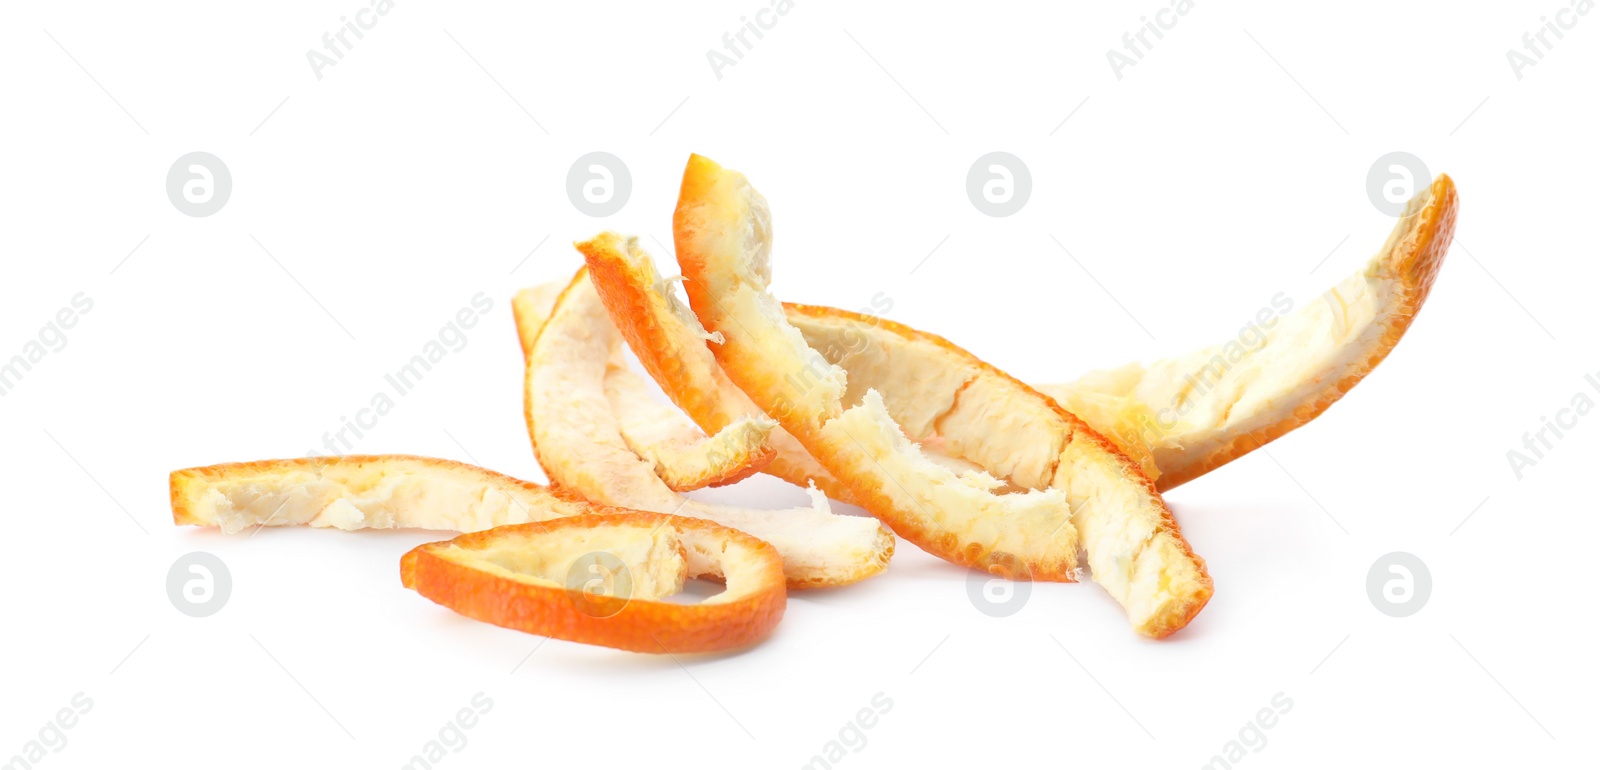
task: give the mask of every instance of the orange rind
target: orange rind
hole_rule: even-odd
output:
[[[617,416],[621,434],[631,450],[654,465],[656,474],[671,490],[680,492],[735,483],[763,469],[776,455],[768,440],[777,423],[761,415],[731,421],[708,433],[702,432],[680,412],[652,398],[645,380],[628,368],[619,348],[613,355],[604,380],[605,393]],[[561,281],[519,291],[512,301],[525,361],[537,334],[567,283]]]
[[[1380,251],[1362,268],[1327,291],[1321,298],[1284,316],[1258,322],[1247,346],[1244,336],[1185,355],[1088,374],[1071,383],[1038,388],[1093,425],[1142,465],[1161,490],[1172,488],[1225,465],[1318,417],[1379,365],[1404,336],[1427,297],[1452,240],[1459,202],[1454,182],[1442,173],[1409,202]]]
[[[645,368],[675,405],[707,433],[715,433],[746,420],[767,416],[727,375],[706,343],[722,339],[707,332],[691,309],[682,303],[671,290],[673,280],[663,279],[636,239],[606,232],[576,246],[585,258],[591,281],[608,310],[616,328]],[[778,426],[767,438],[775,454],[763,471],[803,487],[814,485],[833,498],[850,502],[848,488],[836,482],[794,437]]]
[[[705,329],[722,339],[710,347],[727,375],[765,413],[778,421],[849,493],[849,498],[872,512],[903,537],[945,560],[1012,578],[1067,581],[1076,579],[1078,540],[1065,494],[1052,488],[1001,494],[1005,482],[986,472],[958,473],[928,457],[896,424],[878,391],[865,390],[856,406],[846,406],[847,374],[808,346],[800,331],[786,321],[781,304],[766,291],[770,278],[770,216],[764,199],[741,176],[699,156],[690,157],[673,222],[676,249],[691,307]]]
[[[418,547],[401,557],[402,585],[464,616],[507,628],[554,638],[645,653],[695,653],[723,651],[748,646],[769,636],[785,612],[786,598],[782,561],[773,546],[739,531],[696,518],[628,511],[500,527]],[[681,591],[687,578],[714,574],[726,584],[722,591],[693,605],[662,601]]]
[[[657,476],[655,463],[640,456],[627,442],[604,386],[609,371],[617,366],[622,343],[584,269],[563,289],[546,318],[517,316],[523,338],[529,340],[525,387],[525,414],[536,457],[553,483],[601,504],[708,519],[747,533],[772,544],[782,557],[789,588],[847,585],[884,571],[895,544],[892,533],[873,519],[831,513],[822,494],[812,492],[812,507],[781,510],[760,510],[712,504],[683,498]]]
[[[768,442],[776,422],[764,417],[736,420],[708,437],[673,406],[653,399],[645,380],[634,372],[613,368],[605,377],[604,388],[617,420],[622,437],[635,454],[652,464],[655,474],[672,490],[678,492],[733,484],[762,470],[776,457],[776,451]]]
[[[1068,492],[1093,576],[1123,605],[1140,633],[1162,637],[1184,626],[1208,602],[1213,586],[1201,560],[1195,556],[1164,503],[1129,464],[1069,412],[941,338],[881,319],[846,311],[786,303],[785,316],[828,361],[846,369],[848,401],[861,399],[867,387],[879,390],[892,417],[929,458],[958,472],[987,471],[1017,489],[1055,486]],[[696,407],[702,418],[741,414],[758,409],[742,392],[727,398],[702,367],[678,367],[678,358],[713,356],[707,347],[661,345],[659,340],[690,339],[699,323],[669,309],[676,300],[659,279],[649,257],[635,247],[626,252],[612,248],[586,248],[593,282],[607,299],[614,320],[652,372],[689,372],[661,383],[685,408]],[[785,470],[803,466],[776,461],[765,470],[800,485],[816,479],[834,498],[852,502],[848,491],[820,468],[804,477],[783,476]],[[781,450],[787,437],[775,433],[774,445]]]
[[[1135,364],[1091,373],[1071,383],[1035,385],[1118,446],[1164,491],[1217,468],[1316,418],[1376,367],[1399,342],[1425,301],[1451,242],[1459,200],[1453,181],[1443,174],[1411,201],[1380,251],[1367,265],[1325,293],[1320,303],[1307,306],[1261,330],[1261,339],[1237,350],[1226,343],[1146,365]],[[760,412],[716,366],[699,321],[676,298],[634,240],[608,234],[582,245],[596,284],[631,347],[674,402],[704,428],[713,430],[738,417]],[[879,327],[879,318],[830,309],[835,321],[851,327],[831,340],[811,337],[806,306],[784,303],[788,319],[808,334],[808,342],[832,359],[851,352],[892,346],[895,335]],[[799,484],[813,481],[835,498],[848,501],[848,493],[779,429],[773,440],[778,456],[765,471]],[[857,378],[855,383],[887,392],[905,388]],[[1253,366],[1233,368],[1246,355]]]
[[[846,400],[861,398],[868,392],[880,393],[888,413],[914,442],[937,447],[956,461],[972,464],[1020,489],[1057,489],[1066,495],[1092,578],[1122,605],[1138,633],[1159,639],[1185,626],[1208,603],[1214,589],[1203,560],[1194,554],[1166,504],[1136,464],[1099,433],[1056,402],[941,337],[886,320],[832,308],[786,304],[786,319],[831,363],[847,373]]]
[[[592,512],[590,504],[536,484],[456,461],[404,455],[348,455],[219,464],[173,471],[169,478],[171,505],[175,525],[216,526],[226,533],[267,526],[304,526],[337,528],[342,530],[404,528],[467,532]]]

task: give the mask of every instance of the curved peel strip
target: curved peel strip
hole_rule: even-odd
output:
[[[522,332],[534,340],[529,353],[525,384],[526,416],[536,455],[552,482],[601,503],[712,520],[770,542],[783,558],[785,575],[791,588],[845,585],[884,571],[894,548],[893,535],[874,519],[831,514],[821,493],[813,493],[813,508],[784,510],[756,510],[708,504],[681,497],[656,476],[653,463],[643,459],[628,446],[604,389],[605,376],[622,344],[586,274],[582,268],[561,295],[543,328]]]
[[[401,583],[427,598],[470,618],[529,633],[627,650],[658,653],[707,652],[742,647],[768,637],[781,618],[786,605],[782,563],[773,547],[744,533],[698,519],[638,512],[607,515],[589,515],[503,527],[417,547],[401,559]],[[721,576],[726,589],[697,604],[677,604],[660,600],[681,591],[685,578],[710,574]]]
[[[690,309],[680,302],[636,240],[608,231],[577,245],[589,268],[590,279],[605,304],[616,327],[645,368],[675,404],[705,431],[712,434],[742,420],[766,415],[726,374],[706,342],[713,339]],[[789,434],[779,426],[768,437],[776,455],[764,471],[802,487],[813,484],[835,499],[853,502],[847,487],[839,483]]]
[[[786,317],[815,349],[848,373],[847,400],[859,392],[880,392],[888,411],[914,441],[939,446],[959,461],[973,464],[1023,489],[1055,489],[1065,492],[1093,579],[1122,605],[1139,633],[1163,638],[1187,624],[1207,603],[1214,587],[1202,560],[1194,554],[1163,500],[1133,462],[1089,426],[1055,402],[944,339],[894,322],[832,308],[787,304]]]
[[[731,484],[753,475],[771,462],[776,453],[767,441],[777,422],[765,417],[740,418],[709,436],[705,435],[676,408],[653,399],[643,378],[631,371],[614,368],[605,376],[604,387],[625,442],[640,457],[652,463],[656,474],[671,489],[679,492]]]
[[[604,380],[605,393],[617,416],[620,429],[627,444],[641,457],[654,463],[657,475],[675,492],[732,484],[762,470],[776,454],[768,439],[777,424],[761,415],[732,421],[707,435],[677,411],[653,399],[642,377],[629,370],[619,348],[614,352]],[[512,299],[525,361],[534,341],[566,283],[553,283],[522,290]]]
[[[1003,483],[987,473],[958,474],[925,456],[894,421],[878,391],[866,390],[858,405],[846,408],[847,375],[808,346],[800,332],[786,321],[781,304],[765,291],[770,280],[770,217],[764,199],[740,176],[700,156],[690,157],[673,223],[676,248],[691,306],[703,325],[726,340],[712,349],[730,379],[782,426],[863,505],[909,540],[943,559],[1008,577],[1054,580],[1074,580],[1078,540],[1064,493],[1047,489],[1014,494],[994,494]]]
[[[1377,256],[1368,265],[1329,290],[1321,303],[1305,307],[1267,328],[1253,348],[1231,353],[1226,343],[1145,366],[1136,363],[1088,374],[1073,383],[1034,385],[1112,441],[1164,491],[1217,468],[1316,418],[1378,365],[1404,334],[1429,292],[1452,237],[1459,200],[1452,180],[1443,174],[1411,202]],[[596,284],[630,346],[676,404],[706,430],[715,430],[740,416],[762,414],[715,364],[700,323],[673,295],[636,243],[608,233],[582,245]],[[879,319],[831,309],[841,324],[855,317],[854,330],[827,340],[805,324],[805,307],[786,303],[787,318],[807,334],[808,342],[837,364],[851,351],[878,346],[893,337],[878,329]],[[811,480],[835,499],[852,501],[848,490],[825,472],[780,428],[772,438],[778,456],[764,471],[802,486]],[[853,388],[848,401],[870,386],[892,398],[922,377],[939,377],[939,371],[899,372],[894,385],[857,376],[846,363]],[[904,426],[914,419],[895,408],[915,401],[902,398],[888,405]],[[927,450],[939,444],[911,431]],[[1241,356],[1248,356],[1252,366],[1233,368]]]
[[[1252,328],[1259,340],[1247,348],[1242,330],[1238,339],[1143,366],[1135,363],[1114,370],[1093,372],[1069,384],[1038,387],[1116,442],[1127,454],[1140,460],[1160,489],[1172,488],[1226,464],[1316,418],[1379,365],[1406,332],[1426,298],[1452,240],[1459,199],[1452,179],[1442,174],[1410,201],[1381,250],[1366,266],[1330,289],[1322,299]]]
[[[303,458],[222,464],[172,471],[169,481],[174,524],[218,527],[228,534],[252,527],[302,525],[350,530],[369,528],[414,528],[466,532],[594,512],[593,506],[545,487],[471,465],[448,460],[402,455],[350,455],[326,458]]]

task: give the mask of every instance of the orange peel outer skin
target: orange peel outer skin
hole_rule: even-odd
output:
[[[768,637],[781,619],[787,604],[781,560],[771,545],[743,533],[704,520],[620,509],[603,509],[611,512],[500,527],[418,547],[402,556],[400,567],[402,585],[460,614],[487,623],[532,634],[631,651],[651,653],[693,653],[723,651],[747,646]],[[452,544],[470,549],[507,534],[544,534],[567,528],[594,527],[618,523],[618,518],[648,526],[664,526],[711,535],[724,544],[733,543],[763,553],[760,592],[728,603],[679,604],[633,597],[616,613],[603,618],[582,611],[567,588],[531,584],[503,577],[437,555],[439,550]]]
[[[732,485],[744,480],[764,470],[776,456],[776,451],[769,446],[751,455],[741,462],[729,464],[725,472],[718,475],[699,476],[684,478],[664,475],[662,481],[673,491],[681,493],[706,488],[713,488]]]
[[[730,403],[729,397],[715,386],[722,367],[713,363],[715,370],[698,368],[696,361],[705,359],[682,349],[684,339],[663,328],[656,315],[667,312],[660,307],[661,298],[651,290],[652,280],[649,270],[620,259],[590,241],[576,245],[585,257],[591,279],[617,328],[646,370],[677,406],[707,433],[716,433],[737,417],[749,416],[738,406]],[[774,448],[774,456],[755,469],[802,487],[813,483],[830,498],[854,504],[852,490],[828,473],[802,449],[790,442],[793,452],[786,454]],[[754,404],[747,404],[754,414],[762,414]],[[706,342],[694,339],[693,343],[705,348]]]
[[[1204,475],[1269,443],[1317,418],[1372,372],[1393,350],[1407,331],[1428,295],[1452,242],[1459,206],[1459,196],[1452,178],[1442,172],[1431,183],[1429,200],[1417,217],[1417,221],[1395,248],[1399,253],[1390,263],[1403,287],[1400,309],[1386,318],[1383,334],[1362,365],[1331,383],[1321,393],[1297,406],[1291,416],[1272,425],[1235,436],[1232,440],[1201,457],[1192,459],[1171,470],[1164,467],[1156,482],[1158,490],[1165,491]]]
[[[752,364],[740,358],[757,354],[744,349],[735,337],[722,345],[711,346],[715,358],[734,381],[788,431],[831,473],[842,498],[868,510],[900,536],[927,552],[946,561],[1013,580],[1076,582],[1075,565],[1064,561],[1056,565],[1031,564],[987,550],[975,543],[962,547],[960,535],[933,523],[925,523],[905,513],[895,499],[883,491],[886,485],[869,471],[844,474],[837,471],[847,461],[843,452],[831,451],[822,429],[827,420],[838,415],[796,415],[782,396],[775,393],[780,376],[765,368],[765,363]],[[690,306],[709,330],[717,325],[706,320],[719,316],[720,301],[702,279],[718,269],[703,255],[685,245],[693,241],[697,226],[684,208],[684,202],[711,198],[707,191],[719,183],[711,169],[723,170],[712,160],[693,154],[684,173],[674,220],[675,252],[686,280],[684,287]],[[857,462],[855,470],[861,471],[863,463]]]

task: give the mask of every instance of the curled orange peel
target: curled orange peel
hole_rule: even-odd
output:
[[[1051,399],[944,339],[897,323],[832,308],[787,304],[786,317],[810,345],[848,374],[847,400],[871,389],[880,394],[888,412],[912,440],[937,447],[956,460],[975,465],[1018,488],[1058,490],[1066,495],[1092,578],[1124,607],[1137,633],[1160,639],[1187,625],[1212,597],[1213,584],[1202,559],[1195,555],[1163,499],[1135,463],[1087,424]]]
[[[1184,626],[1205,604],[1213,590],[1209,576],[1181,533],[1164,502],[1147,488],[1136,470],[1067,411],[941,338],[884,320],[847,311],[785,303],[786,319],[806,336],[806,342],[848,373],[847,401],[860,398],[867,387],[879,390],[891,415],[930,458],[961,472],[981,469],[1019,487],[1057,486],[1068,492],[1078,513],[1075,521],[1096,580],[1124,605],[1140,633],[1161,637]],[[586,250],[593,280],[641,361],[662,380],[663,388],[710,429],[726,416],[760,412],[741,390],[732,398],[705,371],[727,380],[719,368],[677,366],[680,357],[713,357],[702,341],[697,348],[686,343],[698,338],[699,323],[671,310],[675,300],[641,250],[623,251],[592,242]],[[798,485],[814,479],[834,497],[850,502],[849,491],[824,470],[806,471],[806,476],[783,476]],[[805,455],[803,463],[774,463],[765,470],[775,475],[816,462]],[[658,341],[675,338],[686,341],[679,347]],[[774,439],[782,457],[785,435]]]
[[[734,420],[703,433],[680,412],[652,398],[645,380],[628,368],[619,348],[612,357],[604,379],[604,390],[616,416],[623,439],[636,454],[652,463],[657,476],[672,490],[680,492],[735,483],[763,469],[776,455],[768,440],[777,423],[760,415]],[[533,340],[547,319],[566,282],[546,284],[520,291],[513,300],[525,361],[531,350]]]
[[[878,391],[890,415],[927,458],[957,473],[987,472],[1014,489],[1058,488],[1067,494],[1094,577],[1125,607],[1138,632],[1161,637],[1185,625],[1209,600],[1213,584],[1162,501],[1129,461],[1060,406],[941,338],[880,319],[833,309],[785,304],[785,319],[803,334],[807,344],[846,372],[845,402],[862,402],[869,388]],[[636,354],[669,395],[707,430],[724,420],[762,412],[718,366],[700,322],[674,296],[636,241],[608,234],[579,245],[591,269],[591,278]],[[801,485],[813,480],[835,498],[855,502],[853,493],[796,446],[797,462],[783,463],[786,434],[773,433],[779,456],[766,470]]]
[[[404,455],[350,455],[230,463],[184,469],[170,473],[170,496],[175,525],[214,526],[229,534],[253,527],[302,525],[350,530],[373,528],[411,528],[467,532],[592,512],[589,503],[536,484],[456,461]]]
[[[781,304],[766,291],[770,278],[770,217],[764,200],[742,176],[699,156],[692,156],[686,169],[674,220],[676,250],[691,308],[705,328],[722,339],[709,347],[727,375],[761,410],[778,421],[849,493],[849,498],[872,512],[903,537],[945,560],[1012,578],[1067,581],[1075,580],[1079,539],[1064,492],[1046,488],[1009,494],[999,493],[1005,482],[986,472],[958,473],[927,456],[893,419],[880,392],[866,389],[855,406],[846,406],[847,374],[809,346],[798,329],[788,323]]]
[[[706,342],[722,339],[707,332],[689,307],[683,304],[671,290],[672,280],[662,278],[636,239],[606,232],[577,245],[588,266],[590,279],[608,310],[616,328],[648,372],[675,405],[706,432],[712,433],[765,414],[727,375]],[[775,454],[763,471],[802,487],[814,485],[834,499],[850,502],[848,487],[837,482],[783,427],[775,427],[768,440]]]
[[[651,463],[656,474],[671,490],[678,492],[733,484],[762,470],[774,459],[776,452],[768,442],[776,423],[764,417],[753,417],[732,422],[710,435],[704,434],[678,410],[653,398],[644,379],[631,371],[614,369],[605,378],[604,387],[624,440],[639,457]]]
[[[1316,418],[1377,366],[1402,338],[1428,295],[1452,238],[1459,202],[1453,181],[1443,174],[1411,201],[1380,251],[1367,265],[1325,292],[1320,302],[1300,309],[1259,331],[1261,338],[1239,349],[1227,343],[1144,365],[1136,364],[1090,373],[1071,383],[1035,385],[1135,459],[1161,492],[1201,476]],[[698,320],[680,303],[634,242],[607,233],[584,247],[595,283],[632,348],[670,397],[705,429],[713,430],[739,416],[760,411],[716,366]],[[900,337],[877,318],[841,310],[784,303],[788,320],[806,333],[808,342],[836,363],[853,351],[892,348]],[[773,441],[779,457],[764,471],[801,485],[811,480],[835,498],[849,501],[848,493],[779,428]],[[852,373],[852,384],[897,393],[914,377],[895,375],[895,385],[872,379],[871,369]],[[820,315],[845,328],[826,333],[806,317]],[[1246,356],[1250,366],[1236,366]]]
[[[1362,268],[1327,291],[1321,299],[1280,318],[1261,318],[1234,340],[1145,365],[1134,363],[1112,370],[1093,372],[1071,383],[1038,388],[1086,420],[1139,461],[1161,490],[1171,488],[1210,472],[1313,420],[1369,374],[1399,344],[1428,295],[1452,240],[1460,200],[1452,179],[1442,173],[1409,202],[1380,251]]]
[[[847,585],[884,571],[895,547],[892,533],[873,519],[831,513],[822,494],[812,491],[812,507],[783,510],[759,510],[706,503],[682,497],[657,476],[656,464],[640,456],[623,436],[616,411],[606,396],[604,384],[610,370],[616,367],[622,343],[588,277],[582,268],[557,298],[546,318],[516,314],[524,339],[529,339],[525,386],[525,414],[536,457],[553,483],[601,504],[708,519],[745,532],[772,544],[782,557],[789,588]]]
[[[645,653],[690,653],[722,651],[746,646],[768,637],[784,614],[786,598],[782,561],[772,546],[749,535],[702,519],[613,509],[608,513],[505,526],[417,547],[401,558],[402,585],[439,604],[473,619],[533,634]],[[712,574],[725,582],[724,590],[694,605],[662,601],[682,590],[686,578]]]

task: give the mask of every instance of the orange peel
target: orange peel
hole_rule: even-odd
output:
[[[711,435],[704,434],[677,409],[654,399],[644,378],[631,371],[614,368],[605,376],[604,387],[624,440],[637,455],[651,463],[657,476],[672,490],[678,492],[733,484],[762,470],[775,458],[776,452],[768,442],[776,422],[764,417],[754,417],[734,421]]]
[[[1247,348],[1238,339],[1146,365],[1135,363],[1111,370],[1094,372],[1068,384],[1042,385],[1038,388],[1090,423],[1139,461],[1161,490],[1172,488],[1220,467],[1317,418],[1379,365],[1404,336],[1427,297],[1452,240],[1459,202],[1452,178],[1442,174],[1409,202],[1380,251],[1363,267],[1327,291],[1321,301],[1304,305],[1259,331],[1263,340]]]
[[[783,510],[759,510],[706,503],[681,497],[656,475],[655,464],[636,453],[623,436],[616,412],[605,394],[604,381],[617,362],[622,343],[583,268],[563,290],[546,318],[517,316],[524,339],[530,339],[525,382],[525,415],[536,456],[552,482],[598,503],[641,510],[679,514],[715,521],[771,543],[783,558],[786,579],[791,588],[846,585],[880,573],[885,569],[894,547],[893,534],[874,519],[831,513],[822,494],[812,492],[812,507]]]
[[[1058,489],[1066,495],[1092,578],[1123,606],[1138,633],[1161,639],[1188,624],[1211,598],[1214,586],[1202,559],[1195,555],[1164,500],[1134,462],[1082,420],[1051,399],[941,337],[886,320],[832,308],[786,304],[786,317],[810,345],[847,373],[846,400],[862,397],[870,388],[881,394],[887,411],[913,441],[938,447],[957,461],[973,464],[1021,489]]]
[[[747,646],[770,636],[787,607],[782,562],[773,546],[744,533],[702,519],[629,511],[500,527],[418,547],[401,557],[402,585],[464,616],[514,630],[572,641],[646,653],[692,653],[721,651]],[[725,582],[724,590],[694,605],[661,601],[681,591],[686,578],[715,574]]]
[[[540,485],[471,465],[448,460],[404,455],[348,455],[229,463],[173,471],[169,478],[171,506],[176,525],[215,526],[230,534],[252,527],[301,525],[349,530],[373,528],[413,528],[466,532],[592,512],[590,504]]]
[[[615,352],[604,378],[605,393],[616,415],[623,438],[635,453],[654,464],[657,476],[674,491],[680,492],[735,483],[763,469],[776,455],[768,440],[777,423],[761,415],[730,421],[707,434],[701,431],[680,412],[652,398],[645,380],[629,369],[619,349]],[[513,301],[525,361],[530,352],[533,340],[547,319],[566,282],[541,285],[518,292]]]
[[[846,402],[860,402],[869,388],[878,389],[890,414],[928,459],[960,473],[984,470],[1015,488],[1041,489],[1053,486],[1067,492],[1077,513],[1074,521],[1097,580],[1124,606],[1139,632],[1161,637],[1183,626],[1204,606],[1212,592],[1211,580],[1183,537],[1164,502],[1117,452],[1053,402],[938,337],[856,313],[786,304],[786,317],[829,362],[843,367],[847,376]],[[719,366],[700,321],[674,295],[635,240],[606,234],[579,245],[591,269],[591,278],[623,336],[670,397],[709,431],[727,420],[762,412]],[[857,503],[851,490],[821,468],[789,435],[773,432],[778,457],[765,471],[800,485],[814,481],[834,498]],[[785,462],[785,443],[793,443],[794,462]]]
[[[1300,309],[1267,331],[1249,355],[1255,366],[1233,370],[1226,342],[1186,355],[1090,373],[1071,383],[1034,385],[1116,444],[1164,491],[1214,470],[1319,416],[1375,368],[1400,341],[1428,295],[1451,242],[1459,201],[1453,180],[1443,174],[1411,201],[1375,258],[1324,294],[1322,303]],[[671,398],[706,430],[760,410],[717,368],[698,320],[681,304],[633,240],[609,234],[582,245],[596,284],[632,349]],[[808,334],[808,342],[828,353],[893,345],[896,335],[881,328],[878,318],[829,309],[837,322],[853,326],[843,340],[826,340],[805,324],[805,317],[823,310],[785,302],[788,319]],[[772,440],[778,456],[765,471],[800,485],[812,480],[834,498],[849,501],[849,494],[779,429]],[[1190,418],[1184,408],[1197,388],[1182,377],[1185,373],[1203,380],[1205,394],[1218,394],[1212,407]],[[900,388],[865,378],[865,371],[852,382],[892,392]],[[1277,382],[1264,374],[1279,372]]]
[[[674,280],[661,280],[650,257],[638,247],[638,239],[607,232],[576,246],[585,254],[590,270],[589,277],[613,317],[614,325],[655,378],[660,378],[669,397],[704,429],[712,432],[761,414],[760,409],[727,377],[704,342],[708,335],[689,309],[669,289]],[[802,487],[817,486],[830,497],[850,503],[849,489],[836,481],[780,426],[773,429],[769,439],[775,452],[774,461],[761,471]],[[960,473],[983,470],[977,465],[940,453],[935,446],[923,445],[928,458]],[[558,295],[566,282],[551,282],[524,291],[531,297]],[[614,402],[624,435],[642,430],[627,423],[634,416]],[[876,320],[862,316],[869,324]]]
[[[723,339],[710,347],[727,375],[761,410],[778,421],[849,492],[849,496],[917,546],[951,562],[1014,578],[1067,581],[1076,579],[1078,538],[1064,492],[1048,488],[1000,495],[1004,482],[985,472],[958,473],[928,457],[891,417],[881,393],[867,389],[856,406],[846,407],[847,379],[844,370],[827,362],[786,319],[781,304],[766,291],[770,278],[770,217],[764,200],[742,176],[699,156],[690,157],[673,222],[676,249],[690,305],[705,328]]]
[[[673,403],[706,432],[713,433],[765,413],[727,375],[706,343],[722,338],[707,332],[692,311],[671,290],[672,279],[663,279],[637,240],[607,231],[576,246],[585,258],[591,281],[604,302],[617,329],[644,367]],[[851,502],[849,489],[836,481],[784,428],[776,427],[767,438],[775,455],[763,471],[805,488],[813,484],[834,499]]]

